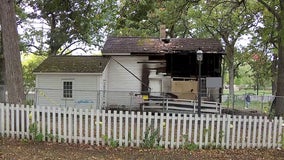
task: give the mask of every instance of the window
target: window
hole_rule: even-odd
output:
[[[72,93],[73,94],[72,90],[73,88],[73,82],[71,81],[63,81],[63,98],[72,98],[73,97]]]

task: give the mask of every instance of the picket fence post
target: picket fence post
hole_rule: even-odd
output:
[[[125,136],[124,137],[125,141],[125,145],[127,148],[129,144],[128,143],[129,126],[129,113],[130,112],[126,111],[125,116],[125,128],[124,126],[125,130]]]
[[[277,134],[278,138],[278,141],[277,139],[278,144],[277,148],[278,146],[280,149],[281,145],[283,148],[283,144],[282,144],[278,142],[283,142],[282,139],[283,141],[284,134],[283,129],[284,131],[284,126],[283,117],[279,117],[278,130],[278,136]]]
[[[134,111],[132,111],[131,114],[131,122],[130,137],[130,141],[131,139],[130,146],[133,147],[134,147],[134,139],[135,127],[134,129],[135,118],[136,114],[135,116]]]
[[[136,138],[136,146],[139,147],[140,145],[140,115],[141,117],[140,112],[137,112],[137,120],[136,118],[137,122],[136,133],[137,133]]]

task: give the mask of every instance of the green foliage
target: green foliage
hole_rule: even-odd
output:
[[[114,148],[119,146],[119,145],[118,141],[112,138],[109,139],[110,145],[111,147],[115,147]]]
[[[241,89],[240,87],[239,90],[234,92],[235,94],[235,96],[243,96],[247,94],[257,95],[255,94],[257,93],[255,89],[251,88],[247,88],[246,86],[240,85]],[[259,95],[268,96],[270,96],[272,92],[271,89],[262,89],[264,90],[259,90]],[[229,94],[228,90],[224,90],[223,92],[224,96],[225,94]],[[266,87],[269,88],[269,86]]]
[[[196,150],[200,147],[196,144],[192,142],[190,142],[189,138],[188,140],[188,135],[183,135],[182,138],[183,136],[183,140],[186,142],[183,144],[183,148],[191,151]]]
[[[52,133],[48,133],[50,134],[47,134],[48,139],[53,140],[58,140],[59,138],[59,136],[57,135],[53,135]],[[64,140],[63,141],[64,143]]]
[[[250,76],[248,76],[252,74],[251,69],[249,65],[243,65],[239,66],[238,70],[237,74],[238,73],[235,78],[235,84],[239,86],[243,86],[246,85],[246,88],[251,87],[252,87],[254,83],[253,79]],[[228,84],[228,81],[225,82]],[[226,73],[227,75],[227,72]]]
[[[264,9],[261,13],[262,26],[258,28],[257,33],[255,37],[258,40],[260,40],[261,44],[265,50],[266,51],[271,54],[272,52],[273,56],[273,60],[272,67],[273,71],[272,73],[274,80],[274,82],[277,82],[277,86],[276,93],[278,97],[283,96],[284,96],[283,88],[282,90],[284,68],[280,66],[284,66],[284,60],[282,59],[284,54],[283,49],[284,51],[284,25],[281,25],[284,23],[284,19],[283,15],[284,13],[284,9],[282,1],[272,1],[258,0],[258,3],[261,4]],[[277,98],[277,100],[274,107],[277,115],[283,115],[284,113],[283,106],[283,102],[284,102],[283,98]],[[277,73],[279,75],[276,77]]]
[[[153,33],[154,25],[149,22],[148,13],[148,12],[153,11],[156,2],[148,3],[153,0],[146,0],[145,2],[143,1],[136,1],[138,2],[132,1],[121,1],[120,6],[118,12],[118,17],[115,24],[113,33],[114,35],[127,36],[148,36],[152,34]]]
[[[255,87],[259,88],[260,87],[264,87],[266,83],[267,84],[271,83],[272,77],[273,77],[271,65],[271,56],[258,49],[256,49],[255,47],[249,51],[248,52],[243,54],[244,59],[246,59],[246,63],[250,66],[249,68],[250,72],[248,73],[247,71],[247,76],[251,78],[252,79],[254,83],[253,83]]]
[[[91,45],[100,46],[107,32],[111,30],[109,27],[113,26],[112,24],[115,18],[117,6],[117,1],[113,1],[105,0],[101,1],[93,0],[80,1],[74,0],[64,1],[66,0],[51,0],[47,1],[35,0],[28,1],[24,1],[22,6],[26,6],[31,7],[32,11],[28,11],[29,20],[33,21],[41,19],[42,24],[42,28],[30,26],[27,29],[28,33],[32,35],[36,35],[27,43],[35,49],[42,49],[48,44],[48,48],[49,55],[64,54],[69,54],[75,50],[82,50],[85,52],[87,52],[86,48],[80,47],[75,47],[74,49],[74,44],[85,45]],[[73,48],[71,47],[73,44]]]
[[[236,86],[237,84],[238,86],[246,89],[249,88],[253,88],[256,90],[252,93],[256,92],[257,86],[259,91],[262,89],[266,88],[271,86],[272,75],[271,74],[271,68],[269,68],[271,65],[271,61],[267,61],[263,63],[255,64],[255,66],[252,66],[249,64],[251,60],[247,60],[249,59],[251,55],[247,53],[250,56],[245,56],[246,53],[243,53],[244,59],[247,59],[242,61],[245,62],[237,68],[234,81]],[[225,84],[229,84],[228,73],[226,70],[224,77],[224,82]],[[245,94],[246,90],[244,90],[239,92],[235,90],[235,94]],[[255,63],[259,63],[257,62],[252,62]],[[271,94],[271,90],[270,93],[268,94]]]
[[[38,56],[31,54],[25,54],[23,55],[22,56],[22,62],[23,72],[24,84],[25,94],[28,94],[29,91],[34,89],[35,85],[35,74],[34,76],[33,71],[46,57],[44,56]]]
[[[172,37],[187,37],[192,36],[194,32],[190,32],[193,30],[192,23],[188,23],[192,20],[189,14],[187,13],[193,10],[191,7],[197,4],[197,1],[177,0],[162,1],[146,0],[141,1],[123,1],[121,2],[118,14],[119,14],[118,18],[116,22],[115,29],[113,33],[114,35],[125,36],[150,36],[159,37],[159,31],[160,25],[165,25],[169,30],[169,35]]]
[[[190,143],[188,142],[184,144],[184,148],[191,151],[197,150],[199,146],[197,144],[193,143]]]
[[[30,99],[25,100],[25,103],[23,104],[30,106],[32,106],[34,104],[34,100]]]
[[[275,109],[271,109],[269,112],[268,118],[269,117],[271,119],[272,119],[276,116]]]
[[[44,135],[40,132],[38,128],[38,124],[35,122],[31,124],[30,124],[29,128],[29,132],[32,134],[33,138],[34,141],[37,142],[42,142],[44,138]]]
[[[147,148],[154,148],[157,143],[158,145],[161,138],[159,134],[159,129],[154,129],[153,127],[149,126],[148,128],[147,126],[145,133],[144,133],[145,135],[143,141],[142,147]]]
[[[190,142],[189,138],[188,140],[188,135],[183,135],[182,137],[185,142],[184,143],[182,147],[184,149],[191,150],[189,151],[197,150],[198,149],[198,145],[192,142]]]
[[[38,130],[37,123],[35,122],[31,124],[30,124],[29,128],[29,132],[32,133],[33,136],[35,137],[38,132]]]
[[[35,136],[34,140],[37,142],[42,142],[44,138],[44,135],[41,133],[39,133]]]
[[[108,136],[107,135],[103,135],[103,141],[106,142],[108,141]]]
[[[113,138],[109,138],[107,135],[103,135],[103,139],[105,142],[109,142],[110,146],[114,148],[119,146],[119,142]]]
[[[224,131],[222,130],[220,131],[219,132],[219,143],[222,143],[222,141],[224,138]]]
[[[249,109],[257,110],[258,111],[262,111],[264,113],[268,114],[270,111],[271,106],[272,102],[253,101],[251,101],[249,107]],[[243,95],[235,95],[234,98],[234,109],[239,109],[241,110],[245,108],[245,102],[244,98],[245,94],[241,94]],[[228,95],[228,99],[227,97],[226,101],[222,102],[222,106],[225,107],[232,108],[233,99]],[[252,93],[250,92],[245,92],[248,93]]]

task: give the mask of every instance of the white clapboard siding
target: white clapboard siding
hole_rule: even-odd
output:
[[[145,67],[145,65],[141,63],[137,63],[140,62],[146,61],[148,60],[148,56],[133,56],[129,57],[123,56],[112,56],[112,57],[109,62],[108,67],[107,77],[110,81],[107,82],[107,90],[112,92],[108,92],[107,97],[107,105],[110,106],[112,105],[117,106],[124,105],[128,106],[130,105],[129,98],[130,91],[141,91],[141,87],[142,85],[141,81],[143,76],[143,67]],[[135,107],[139,107],[137,103]],[[130,104],[133,105],[135,104]]]
[[[100,87],[101,79],[101,75],[87,74],[78,74],[74,73],[70,74],[65,73],[63,74],[47,74],[43,73],[41,74],[37,74],[36,79],[37,77],[37,90],[36,88],[37,96],[36,103],[43,106],[47,105],[60,106],[69,106],[84,107],[88,108],[93,107],[100,101],[97,91],[101,89]],[[63,84],[62,80],[71,80],[73,83],[73,96],[72,100],[63,99],[62,91],[57,88],[63,88]],[[87,100],[93,103],[80,103],[83,99],[83,101]]]
[[[56,107],[52,106],[48,107],[40,107],[17,105],[0,104],[0,136],[21,139],[35,139],[37,135],[42,134],[44,141],[63,143],[82,143],[94,145],[129,146],[133,146],[142,147],[146,138],[146,132],[150,135],[158,132],[157,138],[154,144],[157,146],[163,146],[170,149],[187,147],[187,145],[195,144],[197,148],[218,147],[228,149],[251,148],[275,148],[282,147],[281,143],[283,134],[283,117],[276,117],[270,120],[266,117],[227,115],[201,114],[200,118],[197,114],[166,113],[134,112],[111,111],[88,109],[64,108]],[[36,126],[37,134],[29,130],[31,125]]]

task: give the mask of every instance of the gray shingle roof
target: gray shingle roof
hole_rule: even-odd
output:
[[[101,56],[50,56],[39,65],[34,71],[35,72],[48,72],[67,73],[102,73],[106,66],[108,62],[109,58]]]
[[[169,43],[165,43],[161,40],[158,38],[152,38],[130,37],[108,37],[108,38],[103,48],[102,52],[103,54],[108,53],[147,53],[164,53],[170,51],[185,51],[196,52],[199,48],[203,50],[204,53],[224,53],[224,51],[220,42],[216,39],[209,38],[205,39],[197,38],[171,38]]]

